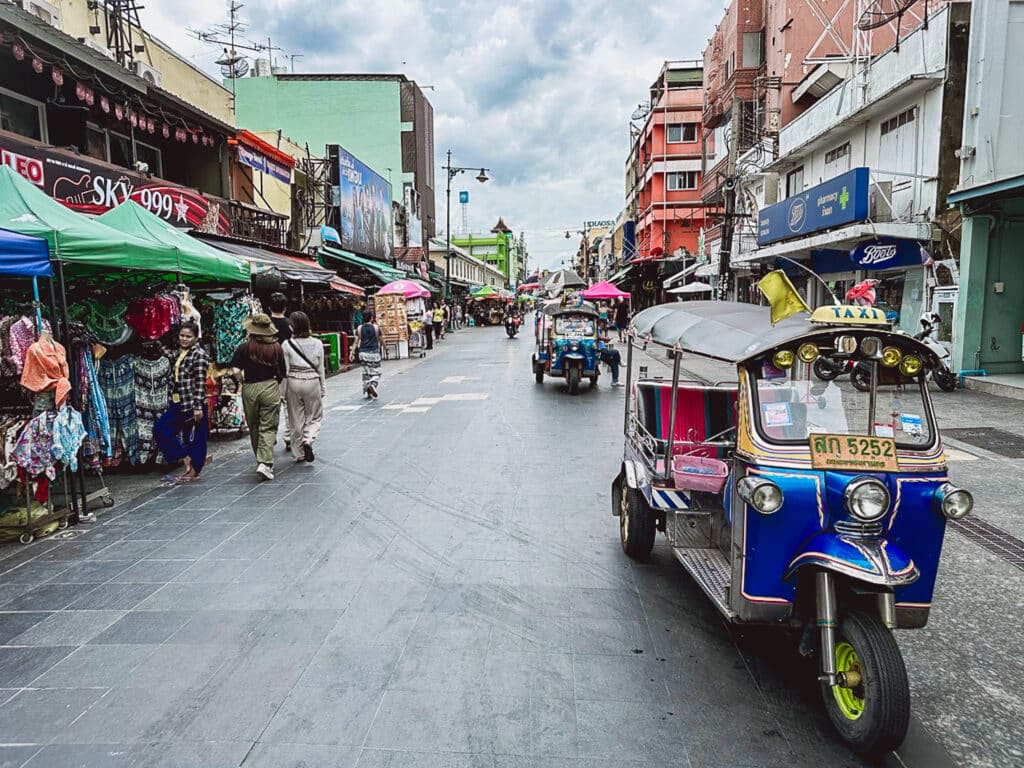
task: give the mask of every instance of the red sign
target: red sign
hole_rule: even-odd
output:
[[[82,213],[99,215],[130,199],[176,227],[224,235],[230,234],[231,226],[227,206],[216,199],[210,199],[195,191],[161,180],[143,176],[126,169],[112,168],[88,159],[0,135],[0,162],[10,167],[68,208]]]

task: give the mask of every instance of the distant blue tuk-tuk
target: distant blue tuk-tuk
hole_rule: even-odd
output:
[[[582,302],[574,306],[564,306],[558,300],[547,303],[538,309],[535,322],[536,350],[532,358],[532,367],[537,384],[542,384],[545,376],[564,379],[571,394],[577,395],[582,378],[589,378],[592,387],[597,385],[599,375],[598,324],[599,315],[595,306],[588,302]]]

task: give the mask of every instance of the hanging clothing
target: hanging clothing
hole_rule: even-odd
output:
[[[171,330],[172,322],[172,308],[176,301],[166,297],[158,297],[149,299],[138,299],[133,301],[127,306],[126,315],[126,324],[135,330],[140,337],[147,340],[156,340]]]
[[[36,341],[36,329],[34,320],[24,315],[10,326],[9,337],[9,344],[11,352],[11,358],[15,365],[18,375],[22,372],[28,350]],[[50,331],[49,322],[44,320],[43,330]]]
[[[56,475],[54,467],[58,461],[54,451],[54,442],[52,425],[57,415],[52,412],[44,412],[30,420],[20,435],[13,453],[15,463],[24,470],[29,477],[45,474],[52,480]]]
[[[0,467],[0,489],[6,488],[18,479],[18,466],[14,457],[14,452],[21,432],[28,420],[21,417],[14,417],[0,422]]]
[[[71,389],[66,351],[62,345],[45,335],[33,343],[26,350],[22,367],[21,384],[31,391],[37,393],[54,392],[57,407],[63,405]]]
[[[111,439],[106,403],[96,372],[91,351],[87,345],[83,345],[80,351],[80,366],[84,385],[82,391],[87,393],[88,407],[85,414],[85,423],[88,436],[93,439],[98,454],[111,458],[113,454],[113,445]]]
[[[102,342],[111,344],[122,340],[128,330],[125,320],[127,308],[127,303],[122,300],[102,303],[96,299],[87,298],[79,301],[67,310],[70,319],[80,321]]]
[[[242,321],[251,314],[249,305],[241,301],[236,300],[223,302],[215,307],[213,320],[214,350],[214,356],[219,361],[229,360],[234,351],[245,338],[245,333],[242,327]]]
[[[134,374],[135,357],[128,355],[112,360],[105,358],[100,360],[98,368],[98,379],[106,402],[109,428],[115,439],[115,445],[119,438],[125,456],[130,464],[135,465],[139,460],[139,441],[135,399]]]
[[[53,450],[55,458],[65,464],[73,472],[78,470],[78,452],[86,435],[81,414],[72,407],[65,405],[58,412],[52,426],[53,434]]]
[[[171,362],[162,356],[152,360],[141,357],[135,359],[134,368],[135,405],[139,446],[139,462],[146,463],[155,459],[158,453],[153,434],[153,428],[156,421],[166,408],[169,401],[171,380]]]

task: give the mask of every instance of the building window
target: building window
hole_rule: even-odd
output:
[[[915,108],[910,108],[882,122],[880,128],[879,157],[878,168],[882,171],[888,170],[893,171],[913,169],[916,151],[915,114]]]
[[[849,170],[850,166],[851,150],[850,142],[844,144],[825,153],[825,158],[824,179],[830,179]]]
[[[698,186],[698,172],[694,171],[687,171],[683,172],[675,172],[667,174],[667,189],[671,191],[688,190],[695,190]]]
[[[801,193],[804,188],[804,168],[802,166],[786,174],[786,196],[790,197]]]
[[[133,168],[133,158],[131,148],[131,139],[127,136],[110,131],[108,135],[109,147],[109,162],[127,168]],[[162,176],[162,159],[160,150],[136,140],[135,145],[135,159],[147,164],[149,173],[155,176]]]
[[[668,125],[668,143],[691,143],[697,141],[697,127],[696,123],[676,123]]]
[[[3,130],[43,142],[47,141],[45,117],[45,110],[43,104],[34,100],[26,98],[4,89],[0,89],[0,126]]]
[[[745,68],[755,68],[760,67],[763,62],[764,34],[763,30],[758,32],[743,33],[742,38],[742,66]]]

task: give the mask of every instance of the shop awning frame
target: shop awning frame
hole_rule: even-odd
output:
[[[408,278],[406,273],[387,264],[362,257],[348,251],[334,248],[324,245],[319,252],[322,257],[328,257],[361,269],[371,275],[383,285],[395,280]]]
[[[248,259],[253,262],[271,266],[280,275],[282,279],[310,284],[328,285],[336,274],[311,260],[307,260],[273,251],[255,244],[237,242],[217,237],[207,237],[200,233],[193,233],[192,237],[208,245],[231,254]]]

